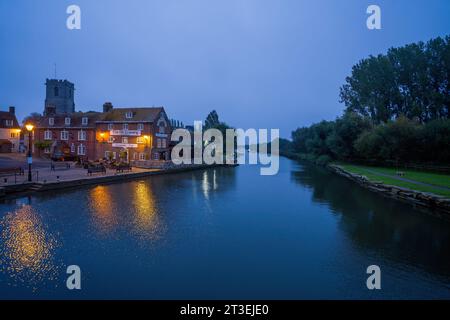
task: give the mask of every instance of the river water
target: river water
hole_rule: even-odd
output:
[[[259,176],[259,167],[244,165],[234,168],[219,168],[153,177],[135,181],[38,194],[32,196],[7,200],[0,203],[0,298],[42,298],[77,299],[81,298],[208,299],[311,299],[450,298],[450,223],[417,210],[407,204],[384,198],[324,169],[281,158],[279,175]],[[81,270],[81,290],[68,290],[66,286],[66,267],[77,264]],[[381,270],[381,290],[368,290],[366,286],[366,268],[377,264]]]

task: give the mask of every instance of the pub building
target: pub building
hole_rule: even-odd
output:
[[[96,153],[96,159],[116,159],[120,158],[128,162],[135,161],[162,160],[170,160],[170,139],[171,127],[170,122],[163,107],[114,108],[112,104],[108,102],[103,105],[103,111],[101,119],[96,122],[96,138],[97,142]]]

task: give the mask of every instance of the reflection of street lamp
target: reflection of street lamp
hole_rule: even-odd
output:
[[[100,133],[101,141],[101,142],[105,142],[104,138],[105,134],[106,133],[102,132]]]
[[[28,156],[28,181],[31,182],[32,180],[31,168],[32,162],[32,132],[34,127],[32,124],[28,124],[25,126],[28,132],[29,136]]]

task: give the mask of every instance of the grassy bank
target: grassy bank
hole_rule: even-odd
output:
[[[432,193],[450,198],[450,175],[411,170],[407,170],[384,167],[373,167],[341,163],[335,163],[344,169],[349,172],[366,176],[371,181],[375,181],[419,191]],[[405,174],[399,177],[397,174],[398,170]]]

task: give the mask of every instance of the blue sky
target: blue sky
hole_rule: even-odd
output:
[[[391,47],[450,34],[450,0],[398,0],[392,1],[336,0],[83,0],[0,0],[0,107],[4,109],[15,104],[19,120],[33,111],[43,112],[45,94],[44,79],[54,77],[54,63],[57,63],[57,77],[74,82],[76,87],[76,110],[100,110],[103,102],[110,101],[117,106],[154,106],[164,105],[169,116],[188,123],[205,118],[209,110],[216,109],[222,120],[238,128],[280,128],[281,137],[289,137],[292,129],[325,119],[330,120],[341,114],[344,107],[339,101],[339,90],[354,63],[368,55],[382,53]],[[369,31],[366,26],[366,8],[371,4],[380,5],[382,12],[382,30]],[[68,30],[66,26],[66,8],[71,4],[80,5],[82,14],[82,30]]]

